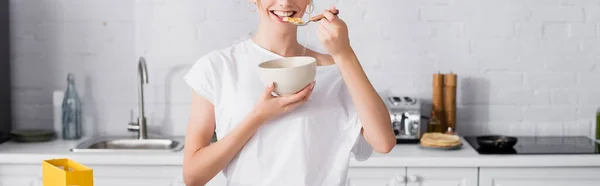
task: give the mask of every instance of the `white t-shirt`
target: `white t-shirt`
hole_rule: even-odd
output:
[[[348,163],[352,153],[357,160],[362,161],[370,157],[373,151],[371,147],[360,134],[361,126],[348,90],[336,65],[317,66],[316,84],[311,97],[306,103],[285,114],[262,125],[254,135],[223,171],[229,186],[289,186],[302,185],[319,186],[324,185],[329,186],[346,185],[346,180]],[[191,88],[214,104],[217,139],[224,137],[241,122],[253,108],[265,88],[257,72],[259,62],[283,57],[262,48],[249,39],[229,47],[208,53],[199,59],[185,76],[184,79]]]

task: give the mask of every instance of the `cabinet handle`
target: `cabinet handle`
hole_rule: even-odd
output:
[[[405,177],[402,175],[399,174],[391,178],[388,184],[388,186],[403,186],[405,182]]]
[[[399,183],[404,183],[406,182],[406,178],[405,177],[401,175],[397,175],[395,178],[396,183],[397,183],[401,184]]]
[[[418,181],[418,177],[416,175],[412,175],[408,177],[408,181],[411,182],[417,182]]]

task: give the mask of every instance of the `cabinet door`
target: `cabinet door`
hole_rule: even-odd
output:
[[[42,185],[38,184],[37,178],[33,177],[0,177],[0,186],[40,186]]]
[[[470,168],[417,168],[407,167],[407,186],[477,186],[478,176],[478,168],[474,167]]]
[[[137,165],[87,165],[93,169],[94,179],[94,186],[113,186],[117,185],[140,186],[168,186],[172,185],[174,179],[181,175],[181,166],[159,166]]]
[[[94,177],[94,186],[114,186],[118,185],[135,186],[185,186],[182,176],[182,166],[167,166],[145,165],[86,165],[92,169]],[[31,164],[0,164],[0,186],[42,186],[42,181],[41,166],[38,164],[29,165]],[[226,185],[226,180],[222,173],[218,173],[206,186],[221,186]]]
[[[600,167],[596,168],[587,168],[581,167],[583,168],[480,168],[480,186],[576,186],[596,186],[600,185]]]
[[[347,186],[405,186],[405,180],[406,168],[401,167],[399,168],[350,168],[348,171]]]
[[[149,179],[135,178],[131,179],[123,178],[100,178],[94,180],[94,185],[101,186],[114,186],[118,185],[137,186],[169,186],[173,185],[172,183],[172,179]]]
[[[27,165],[5,164],[0,164],[0,186],[41,186],[41,170],[40,165]]]

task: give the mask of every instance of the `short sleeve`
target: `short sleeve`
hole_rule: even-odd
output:
[[[362,129],[362,124],[359,118],[354,104],[346,86],[344,86],[343,93],[342,95],[344,100],[346,109],[348,113],[347,114],[349,117],[349,121],[351,126],[351,130],[348,130],[351,141],[353,145],[351,151],[354,155],[355,159],[359,161],[364,161],[371,157],[373,150],[372,146],[369,144],[361,133]]]
[[[357,135],[355,142],[351,151],[354,155],[355,159],[359,161],[364,161],[370,158],[373,152],[373,149],[370,144],[369,144],[361,133],[362,126],[358,120],[357,118],[356,120],[357,124],[356,128],[358,128],[358,134],[354,133],[353,135]]]
[[[184,81],[198,94],[202,96],[209,101],[215,105],[215,94],[218,85],[217,80],[217,70],[214,65],[214,61],[211,61],[209,55],[205,55],[196,61],[194,65],[190,69],[187,74],[183,77]]]

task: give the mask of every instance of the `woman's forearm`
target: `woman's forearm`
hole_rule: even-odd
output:
[[[388,153],[394,146],[396,142],[395,139],[388,110],[381,98],[369,81],[356,56],[352,50],[350,51],[338,56],[333,56],[334,59],[339,68],[345,82],[348,88],[359,117],[363,127],[363,135],[376,152]]]
[[[243,147],[256,132],[260,125],[264,122],[262,118],[258,117],[251,113],[247,118],[228,134],[218,141],[194,152],[187,166],[192,170],[186,171],[189,174],[185,176],[192,180],[190,185],[204,185],[212,179],[219,172],[228,165],[231,160],[240,152]]]

